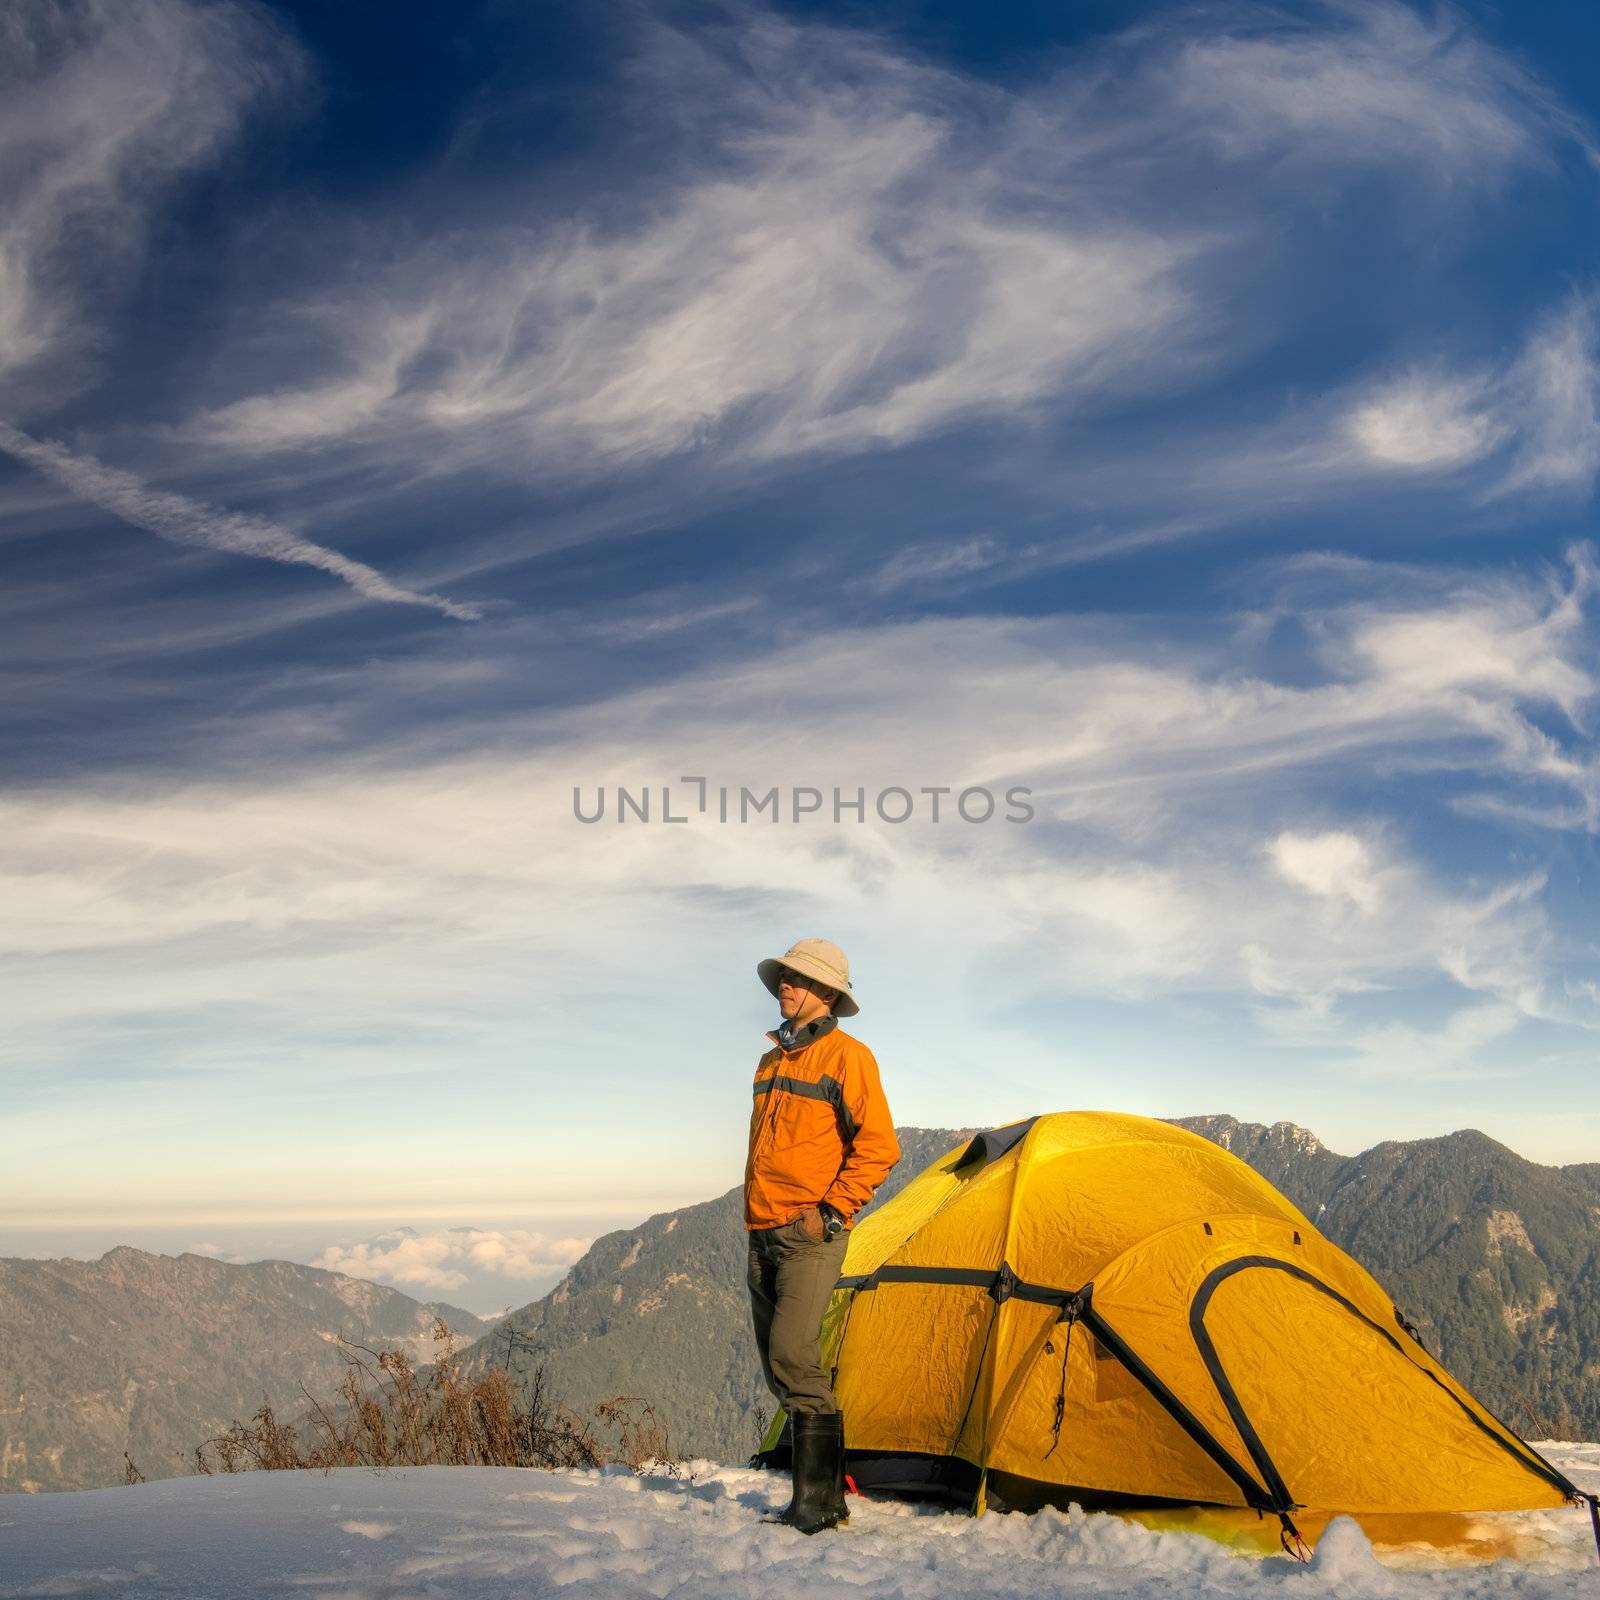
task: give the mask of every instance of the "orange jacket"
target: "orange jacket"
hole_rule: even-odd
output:
[[[786,1224],[809,1207],[826,1201],[850,1223],[898,1160],[900,1152],[874,1055],[863,1043],[841,1031],[830,1016],[801,1029],[791,1049],[785,1049],[773,1032],[774,1048],[762,1056],[757,1066],[744,1191],[746,1229],[768,1229]]]

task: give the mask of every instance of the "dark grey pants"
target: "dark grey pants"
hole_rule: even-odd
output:
[[[788,1413],[834,1413],[838,1407],[829,1379],[822,1369],[819,1348],[821,1324],[844,1260],[849,1237],[842,1233],[833,1241],[818,1243],[805,1238],[798,1221],[774,1229],[749,1231],[748,1283],[758,1352],[768,1387]]]

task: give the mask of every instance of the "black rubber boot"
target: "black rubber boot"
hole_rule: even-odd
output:
[[[794,1498],[777,1520],[810,1535],[848,1520],[844,1491],[843,1414],[837,1412],[828,1414],[797,1413],[792,1417]]]

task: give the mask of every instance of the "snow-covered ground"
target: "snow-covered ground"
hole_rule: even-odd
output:
[[[1586,1511],[1519,1514],[1524,1548],[1536,1557],[1430,1570],[1385,1566],[1352,1522],[1330,1525],[1309,1567],[1283,1557],[1247,1558],[1193,1533],[1155,1532],[1112,1516],[1056,1513],[970,1517],[853,1498],[850,1527],[810,1539],[760,1518],[787,1499],[786,1477],[701,1462],[684,1478],[463,1468],[261,1474],[170,1480],[128,1488],[0,1498],[0,1597],[175,1597],[208,1600],[280,1595],[312,1600],[526,1600],[553,1594],[568,1600],[827,1600],[956,1600],[979,1594],[1016,1600],[1187,1595],[1309,1597],[1594,1597],[1600,1590],[1600,1570]],[[1544,1450],[1586,1489],[1600,1489],[1600,1445],[1545,1445]]]

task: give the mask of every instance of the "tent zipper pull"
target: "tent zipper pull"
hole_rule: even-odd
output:
[[[1074,1295],[1063,1303],[1057,1326],[1066,1324],[1066,1333],[1062,1342],[1062,1357],[1060,1383],[1054,1406],[1052,1429],[1052,1444],[1043,1458],[1047,1460],[1053,1455],[1059,1444],[1065,1409],[1065,1392],[1068,1374],[1068,1359],[1073,1328],[1082,1308],[1081,1296]]]

